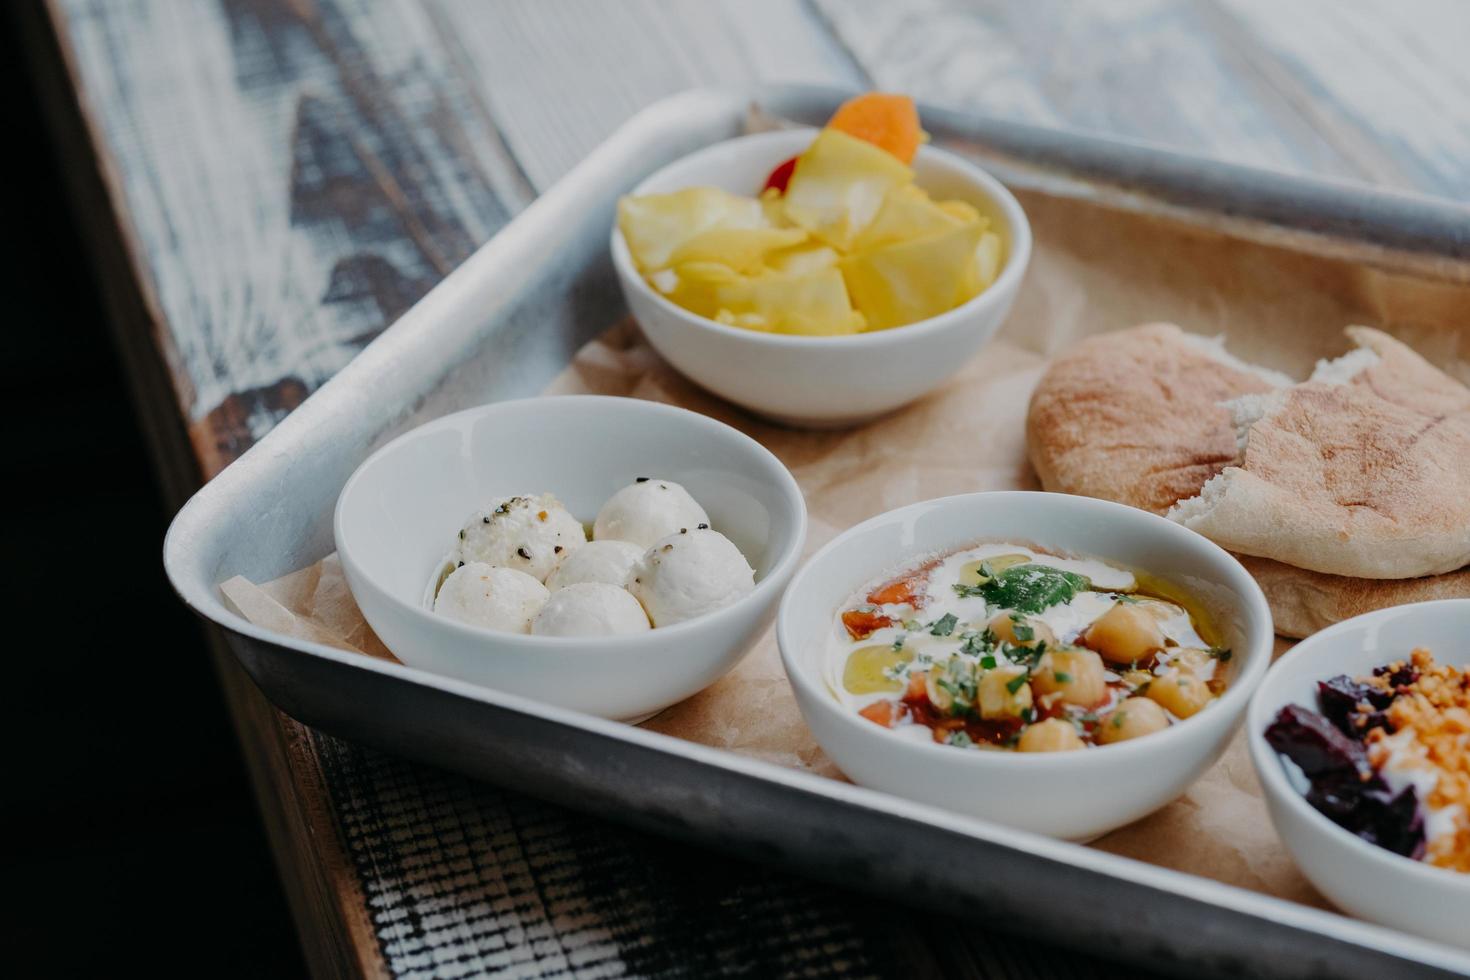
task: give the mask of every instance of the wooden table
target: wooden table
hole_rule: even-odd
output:
[[[689,86],[773,80],[904,90],[932,102],[1165,144],[1230,160],[1455,197],[1470,198],[1470,5],[1454,0],[1386,5],[1363,0],[1116,0],[1107,4],[990,0],[689,2],[568,0],[490,4],[456,0],[49,0],[26,20],[80,209],[99,218],[92,243],[138,405],[174,504],[239,455],[635,110]],[[320,975],[522,973],[896,972],[977,976],[1094,975],[1101,968],[1087,960],[670,846],[349,745],[300,726],[268,705],[226,656],[215,654],[311,966]]]

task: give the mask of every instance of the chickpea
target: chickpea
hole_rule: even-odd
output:
[[[988,720],[1010,719],[1023,717],[1033,704],[1032,691],[1026,679],[1026,668],[1007,664],[986,671],[978,683],[978,699],[982,718]]]
[[[925,692],[930,702],[936,710],[942,713],[949,713],[954,703],[954,696],[946,686],[939,683],[943,678],[941,671],[937,668],[927,671],[925,679]]]
[[[1084,706],[1093,706],[1107,698],[1107,684],[1104,665],[1099,655],[1091,650],[1064,648],[1046,651],[1039,660],[1031,680],[1036,693],[1042,695],[1057,693],[1061,702]]]
[[[1213,675],[1215,662],[1209,651],[1195,648],[1173,648],[1168,651],[1168,661],[1170,665],[1190,672],[1202,679],[1207,680]]]
[[[946,714],[956,712],[956,691],[964,691],[964,686],[961,680],[965,671],[969,670],[969,665],[951,656],[947,663],[937,664],[927,671],[923,680],[923,688],[929,697],[929,704]],[[969,701],[960,701],[957,706],[960,711],[970,707]]]
[[[1169,721],[1163,709],[1155,702],[1145,697],[1134,696],[1126,699],[1101,718],[1094,732],[1095,740],[1101,744],[1108,744],[1144,736],[1168,728]]]
[[[1153,678],[1146,691],[1146,696],[1181,719],[1193,716],[1214,698],[1207,683],[1188,669],[1171,668]]]
[[[990,631],[1001,641],[1020,647],[1033,648],[1042,642],[1049,646],[1056,646],[1056,638],[1053,632],[1045,623],[1038,619],[1006,611],[1002,611],[993,617],[987,624]],[[1029,629],[1029,638],[1017,639],[1017,629],[1019,625],[1024,636]]]
[[[1124,602],[1119,602],[1090,625],[1081,638],[1082,644],[1095,650],[1111,663],[1128,664],[1145,660],[1164,648],[1165,639],[1157,621],[1149,613]]]
[[[1121,677],[1124,684],[1131,690],[1136,690],[1140,687],[1152,681],[1154,676],[1151,671],[1144,669],[1135,669],[1122,672]]]
[[[1085,748],[1085,744],[1071,723],[1057,718],[1050,718],[1035,724],[1029,725],[1021,734],[1017,744],[1017,749],[1022,752],[1046,752],[1069,751]]]

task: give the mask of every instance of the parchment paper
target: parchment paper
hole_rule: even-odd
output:
[[[668,402],[716,417],[754,436],[790,466],[805,494],[810,513],[809,554],[847,526],[889,509],[931,497],[990,489],[1037,488],[1025,457],[1024,420],[1027,401],[1049,354],[1087,334],[1165,319],[1200,333],[1225,335],[1231,352],[1301,377],[1316,359],[1343,352],[1342,326],[1359,321],[1393,331],[1461,379],[1470,380],[1463,352],[1470,286],[1453,278],[1441,281],[1344,259],[1341,247],[1315,249],[1310,239],[1268,244],[1160,215],[1137,214],[1072,200],[1022,193],[1037,241],[1029,276],[1005,330],[942,390],[886,419],[846,432],[802,432],[770,425],[699,390],[676,374],[647,347],[631,322],[619,325],[581,350],[547,392],[615,394]],[[1269,823],[1242,736],[1237,737],[1222,758],[1180,801],[1091,845],[1112,852],[1312,905],[1326,905],[1295,868]],[[812,739],[799,714],[769,633],[736,669],[712,687],[644,723],[651,730],[834,778],[842,778]],[[229,602],[249,620],[284,633],[391,658],[357,613],[334,555],[260,588],[238,577],[221,586]]]

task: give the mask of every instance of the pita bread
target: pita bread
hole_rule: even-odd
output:
[[[1411,579],[1379,580],[1330,575],[1303,569],[1268,559],[1236,555],[1261,587],[1271,608],[1276,632],[1284,636],[1300,639],[1337,622],[1365,613],[1408,603],[1453,598],[1470,598],[1470,568],[1445,574]]]
[[[1365,327],[1349,331],[1361,347],[1344,358],[1319,365],[1314,380],[1263,396],[1251,394],[1229,405],[1244,435],[1242,460],[1209,479],[1196,497],[1182,500],[1167,515],[1230,549],[1324,573],[1362,578],[1401,579],[1454,571],[1470,561],[1470,392],[1391,338]]]
[[[1055,360],[1041,380],[1032,399],[1027,427],[1029,454],[1046,490],[1104,497],[1163,514],[1179,501],[1197,495],[1205,483],[1241,458],[1240,437],[1279,400],[1288,380],[1256,371],[1170,325],[1154,324],[1086,340]],[[1432,576],[1386,580],[1330,574],[1260,557],[1237,554],[1267,595],[1279,633],[1296,639],[1358,614],[1405,603],[1444,598],[1470,597],[1470,567]],[[1313,382],[1360,386],[1387,403],[1418,413],[1470,407],[1470,392],[1392,338],[1366,327],[1348,327],[1347,332],[1358,348],[1339,359],[1318,363]],[[1142,388],[1133,380],[1140,370],[1156,373],[1156,383]],[[1140,420],[1163,426],[1160,435],[1149,436]],[[1212,399],[1222,390],[1228,407]]]
[[[1036,387],[1029,406],[1027,424],[1028,453],[1045,489],[1114,500],[1161,514],[1182,498],[1193,496],[1210,479],[1236,460],[1238,451],[1232,416],[1220,403],[1242,396],[1269,392],[1289,383],[1289,379],[1256,369],[1230,357],[1218,344],[1186,334],[1174,324],[1155,323],[1085,339],[1055,359]]]

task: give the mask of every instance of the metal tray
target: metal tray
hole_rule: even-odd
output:
[[[616,198],[651,171],[686,152],[742,132],[752,103],[778,117],[820,124],[844,93],[787,87],[737,92],[695,91],[667,99],[642,112],[489,242],[243,457],[195,495],[174,520],[163,548],[167,573],[186,604],[224,629],[234,654],[267,697],[294,718],[328,732],[637,826],[937,908],[994,910],[992,923],[1093,952],[1192,974],[1379,977],[1470,974],[1470,954],[1336,915],[1105,853],[949,814],[898,798],[560,709],[401,666],[271,634],[230,613],[216,586],[235,573],[262,582],[308,564],[332,550],[331,512],[339,489],[361,460],[392,436],[427,419],[484,401],[536,394],[580,346],[625,314],[606,249]],[[924,120],[936,143],[978,156],[1003,180],[1047,193],[1235,222],[1241,235],[1303,238],[1328,251],[1343,241],[1393,252],[1396,263],[1442,269],[1470,257],[1470,212],[1457,206],[1230,166],[1142,147],[926,108]]]

